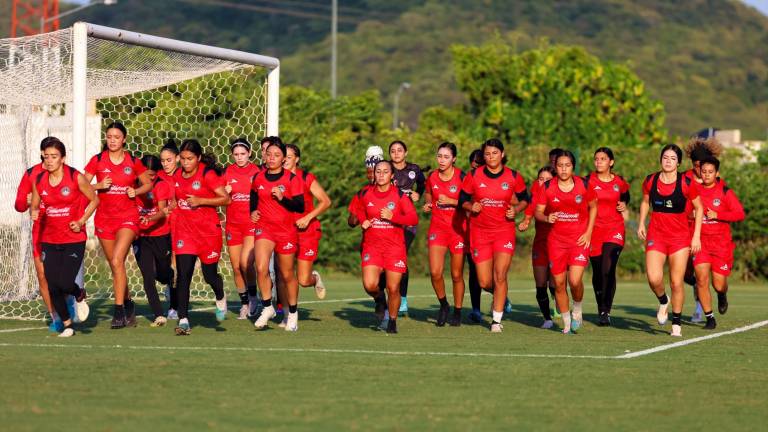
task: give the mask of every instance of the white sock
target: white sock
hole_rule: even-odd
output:
[[[227,302],[226,297],[225,297],[220,300],[216,300],[216,305],[217,309],[222,310],[226,310],[227,308]]]
[[[179,325],[183,324],[187,324],[188,325],[189,323],[188,318],[181,318],[179,321]]]
[[[493,322],[500,323],[501,323],[503,315],[503,311],[497,311],[493,310],[492,313],[492,318]]]
[[[574,301],[573,304],[573,312],[574,318],[579,317],[577,318],[581,318],[582,314],[582,301]]]
[[[561,316],[563,321],[563,329],[569,331],[570,331],[571,325],[571,314],[570,310],[565,312],[561,312]]]

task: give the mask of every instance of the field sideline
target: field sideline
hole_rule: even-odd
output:
[[[768,354],[768,292],[762,284],[732,286],[729,313],[718,317],[718,328],[711,332],[689,323],[683,326],[683,340],[669,337],[669,322],[664,328],[655,323],[656,301],[644,283],[621,282],[617,294],[612,328],[597,327],[593,292],[585,293],[585,326],[573,337],[537,328],[541,321],[530,281],[514,280],[509,289],[515,312],[505,316],[503,335],[488,332],[490,296],[482,296],[486,325],[465,323],[459,328],[434,326],[437,303],[427,279],[414,279],[409,297],[410,317],[399,320],[399,335],[391,335],[375,330],[371,304],[356,279],[341,276],[326,278],[329,294],[325,301],[316,300],[311,290],[303,290],[298,334],[285,333],[274,323],[268,331],[256,332],[249,321],[237,321],[233,312],[222,325],[216,324],[210,304],[196,304],[191,316],[192,336],[174,337],[171,327],[152,329],[147,318],[139,318],[138,329],[109,330],[109,307],[101,302],[92,303],[92,317],[74,339],[58,339],[36,321],[0,321],[0,381],[5,386],[0,399],[0,423],[5,430],[47,430],[56,424],[80,430],[319,429],[449,430],[522,428],[526,430],[662,430],[703,428],[733,430],[760,430],[768,418],[768,376],[765,372],[765,359]],[[693,300],[687,299],[684,319],[689,318]],[[146,304],[138,312],[149,313]]]

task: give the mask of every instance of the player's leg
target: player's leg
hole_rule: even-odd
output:
[[[470,319],[474,322],[482,322],[481,305],[481,294],[482,292],[478,281],[476,267],[474,262],[470,253],[465,253],[465,255],[469,272],[469,276],[468,281],[472,311],[470,314]]]
[[[507,276],[513,254],[501,252],[494,252],[492,262],[493,267],[492,271],[493,275],[493,298],[492,319],[491,332],[500,332],[502,328],[501,322],[507,297],[508,286],[507,283]]]
[[[573,309],[571,315],[571,330],[575,331],[580,328],[583,320],[583,316],[582,303],[584,292],[583,275],[586,267],[579,265],[570,265],[567,272],[568,283],[573,301]]]
[[[298,282],[295,274],[296,260],[296,256],[293,252],[289,254],[276,254],[276,258],[278,269],[280,273],[280,278],[283,284],[285,294],[284,298],[288,308],[287,319],[285,331],[297,331],[298,327],[298,301],[299,291]]]
[[[659,301],[659,307],[657,311],[657,320],[660,325],[664,325],[668,317],[668,310],[670,302],[665,290],[664,281],[664,267],[667,257],[665,253],[657,250],[648,250],[646,253],[646,273],[649,286],[651,290]]]
[[[400,290],[402,286],[401,282],[405,274],[395,271],[389,270],[385,270],[385,274],[387,286],[389,322],[387,322],[386,333],[393,334],[397,333],[397,325],[396,321],[401,304]]]
[[[453,251],[450,256],[451,275],[454,301],[454,310],[449,322],[450,326],[459,326],[461,323],[461,319],[465,286],[463,275],[464,254],[463,251]]]
[[[238,315],[238,319],[247,319],[249,310],[249,298],[246,286],[245,273],[241,265],[242,259],[243,247],[242,243],[238,244],[231,244],[228,239],[227,248],[231,267],[233,271],[233,280],[240,303],[240,307]],[[227,236],[232,236],[229,232]]]
[[[696,263],[694,267],[696,284],[696,289],[699,301],[706,319],[705,329],[712,329],[716,328],[716,322],[712,310],[712,301],[711,294],[709,290],[710,282],[710,276],[712,268],[711,263],[706,260],[703,255],[699,254],[697,257]]]
[[[166,235],[152,238],[156,275],[157,281],[166,286],[166,292],[168,297],[175,300],[176,294],[176,289],[174,285],[174,271],[171,265],[172,261],[172,252],[171,237],[169,233]],[[171,305],[176,305],[176,302],[172,300]]]
[[[155,256],[157,252],[153,250],[152,237],[139,237],[134,243],[133,251],[143,280],[143,287],[153,314],[153,327],[162,326],[165,322],[162,307],[156,287],[156,275]]]
[[[690,251],[689,248],[685,247],[670,254],[668,258],[670,278],[672,311],[672,336],[681,336],[681,320],[682,310],[684,303],[684,277]]]
[[[272,279],[270,276],[270,262],[276,243],[271,240],[261,238],[255,241],[254,249],[255,259],[255,267],[257,275],[258,286],[261,293],[262,310],[254,325],[258,329],[265,328],[270,319],[276,315],[276,311],[272,303]]]
[[[604,286],[603,293],[603,304],[605,316],[605,325],[610,325],[610,315],[616,291],[617,285],[616,271],[620,255],[624,246],[608,242],[610,243],[604,243],[602,251],[603,260],[602,265]]]
[[[125,325],[134,327],[136,326],[135,309],[135,305],[131,298],[130,293],[127,287],[127,275],[125,263],[128,254],[132,244],[136,237],[136,231],[129,228],[121,228],[116,231],[112,257],[109,262],[113,277],[113,285],[116,302],[118,298],[122,299],[125,310]]]
[[[383,321],[388,320],[388,309],[385,292],[386,290],[386,283],[383,290],[380,285],[380,280],[382,276],[386,279],[386,275],[384,275],[383,268],[377,265],[367,265],[362,267],[361,274],[363,287],[367,294],[371,296],[375,302],[375,313],[379,322],[383,323]]]
[[[537,303],[544,319],[544,323],[542,324],[541,328],[547,329],[552,328],[553,324],[548,293],[547,283],[549,279],[549,271],[547,266],[536,265],[532,266],[536,290],[536,297]]]
[[[443,326],[447,323],[449,311],[449,304],[446,297],[445,282],[443,274],[444,270],[445,255],[449,249],[445,246],[441,245],[430,245],[428,248],[428,254],[430,274],[432,286],[440,305],[436,321],[436,326]]]
[[[260,307],[257,280],[257,276],[255,266],[255,239],[253,235],[246,235],[243,240],[243,245],[240,257],[240,264],[241,274],[245,275],[246,288],[248,296],[249,306],[248,316],[255,316],[258,308]]]
[[[407,314],[408,310],[408,305],[407,298],[409,282],[409,271],[407,268],[406,271],[401,278],[399,292],[401,299],[399,311],[400,314],[403,315]],[[407,229],[404,230],[406,257],[408,253],[410,248],[410,247],[415,239],[415,226],[413,230]]]
[[[195,266],[197,260],[197,256],[192,254],[176,254],[175,258],[177,271],[176,287],[178,306],[177,310],[179,319],[178,325],[175,329],[176,335],[190,335],[190,325],[188,317],[190,294],[190,288]]]

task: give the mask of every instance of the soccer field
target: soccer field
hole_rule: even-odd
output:
[[[682,340],[669,337],[669,322],[663,328],[655,322],[656,300],[644,283],[619,283],[611,328],[597,327],[593,292],[585,294],[585,325],[577,335],[565,336],[556,331],[539,329],[540,319],[530,281],[513,281],[509,289],[515,312],[505,315],[503,334],[488,332],[490,296],[483,295],[484,325],[465,323],[459,328],[434,326],[437,302],[427,279],[413,279],[409,298],[410,316],[399,320],[399,335],[388,335],[376,329],[371,300],[366,299],[358,280],[347,277],[328,277],[328,298],[318,302],[310,289],[303,290],[298,333],[287,333],[273,323],[269,330],[256,332],[250,321],[237,321],[233,312],[221,326],[215,320],[210,304],[195,304],[201,311],[191,314],[192,336],[176,337],[171,326],[150,329],[148,319],[140,318],[136,329],[109,330],[110,306],[94,300],[87,326],[72,339],[56,338],[40,322],[0,321],[0,426],[6,431],[47,430],[61,426],[69,430],[391,430],[673,430],[706,428],[710,430],[762,430],[768,418],[768,338],[768,292],[763,284],[732,286],[728,315],[718,316],[718,328],[712,332],[686,322]],[[684,317],[689,319],[693,300],[687,299]],[[146,304],[138,312],[149,314]]]

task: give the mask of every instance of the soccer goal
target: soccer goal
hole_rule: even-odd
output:
[[[0,40],[0,238],[0,318],[40,319],[45,316],[33,264],[29,213],[18,213],[12,208],[17,186],[24,170],[40,161],[39,142],[48,135],[59,137],[67,146],[67,163],[82,170],[90,157],[101,150],[105,126],[112,121],[121,121],[128,129],[127,148],[135,155],[156,154],[168,140],[197,139],[224,164],[230,162],[229,142],[235,137],[245,137],[255,143],[265,136],[278,134],[279,60],[272,57],[148,35],[81,22],[68,29],[34,36]],[[111,274],[95,237],[91,220],[85,262],[85,285],[91,298],[111,297]],[[129,288],[135,297],[143,298],[141,277],[133,256],[129,254],[127,266]],[[197,273],[192,286],[194,298],[202,299],[212,295]],[[226,281],[231,275],[225,250],[219,267]]]

